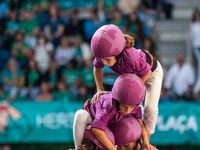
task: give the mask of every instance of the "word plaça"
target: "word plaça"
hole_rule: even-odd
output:
[[[179,117],[175,118],[175,116],[169,116],[165,124],[163,120],[164,120],[163,116],[158,116],[157,123],[157,127],[159,131],[170,131],[168,130],[173,129],[175,131],[179,131],[181,135],[182,134],[187,130],[190,130],[191,129],[196,132],[197,130],[198,132],[198,126],[196,118],[193,115],[188,117],[185,115],[180,115]]]

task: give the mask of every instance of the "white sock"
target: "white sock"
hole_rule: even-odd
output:
[[[81,145],[83,138],[86,126],[90,124],[92,124],[93,120],[91,116],[86,110],[81,109],[79,110],[75,113],[73,128],[73,136],[76,149],[77,147],[77,146]]]

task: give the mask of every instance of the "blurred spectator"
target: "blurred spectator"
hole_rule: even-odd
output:
[[[1,9],[0,17],[1,19],[5,19],[7,16],[7,6],[5,1],[1,0],[0,3],[0,11]]]
[[[160,5],[161,6],[163,11],[164,11],[165,15],[166,20],[167,19],[171,19],[172,18],[172,14],[173,4],[171,0],[157,0],[157,1]]]
[[[117,78],[119,75],[116,73],[110,68],[106,66],[104,66],[103,70],[103,74],[104,78],[103,76],[103,82],[104,90],[107,91],[111,91],[114,83]]]
[[[72,94],[67,88],[66,84],[62,81],[58,81],[57,86],[57,90],[53,93],[54,95],[54,100],[63,101],[67,101],[68,102],[73,100]]]
[[[0,85],[0,101],[8,100],[9,98],[9,92],[5,92],[2,85]]]
[[[182,54],[178,54],[177,57],[177,63],[173,64],[169,69],[167,72],[165,79],[164,88],[165,88],[165,92],[164,94],[165,98],[172,98],[173,101],[184,100],[191,100],[192,98],[192,88],[194,84],[195,78],[194,71],[193,67],[189,63],[185,61],[185,56]]]
[[[74,90],[78,88],[81,83],[82,85],[81,72],[77,67],[77,63],[76,60],[72,59],[74,60],[72,60],[67,64],[66,65],[63,69],[61,74],[62,76],[62,80],[65,81],[66,84],[69,89],[70,90]]]
[[[11,1],[7,1],[8,9],[9,7],[9,12],[12,11],[16,12],[17,16],[19,16],[20,17],[21,13],[21,0],[9,0]],[[18,18],[20,19],[22,18]]]
[[[57,62],[53,59],[50,61],[50,65],[49,69],[46,73],[43,79],[44,80],[48,82],[50,90],[53,91],[56,89],[56,84],[60,78],[60,70],[57,66]]]
[[[33,57],[37,64],[37,67],[40,73],[43,75],[46,73],[49,68],[49,63],[54,51],[54,47],[52,43],[47,41],[46,37],[44,35],[40,35],[38,38],[38,41],[36,47],[35,45],[33,52],[34,50],[34,55]]]
[[[69,37],[62,37],[62,39],[60,41],[60,45],[56,48],[55,55],[55,59],[57,62],[59,67],[61,67],[68,63],[70,61],[75,57],[75,49],[74,47],[70,45],[68,38]]]
[[[60,6],[62,11],[69,11],[76,7],[77,5],[76,1],[74,0],[55,0]]]
[[[17,31],[15,34],[15,39],[11,46],[11,51],[12,57],[16,58],[18,61],[21,69],[24,69],[26,67],[28,60],[29,57],[31,57],[31,52],[28,47],[29,46],[25,43],[24,39],[24,35],[22,31]]]
[[[25,87],[22,88],[20,92],[20,96],[24,98],[34,100],[36,96],[39,92],[40,91],[39,87],[41,82],[41,76],[37,68],[36,62],[34,60],[30,59],[28,63],[28,69],[25,73]]]
[[[84,42],[82,37],[78,35],[77,34],[74,38],[74,46],[76,51],[75,54],[75,58],[78,64],[78,67],[81,68],[82,68],[86,60],[87,61],[89,59],[93,58],[93,56],[91,52],[90,45],[86,42]]]
[[[138,15],[140,19],[143,23],[147,24],[150,29],[155,25],[155,23],[156,19],[160,16],[158,15],[163,15],[162,8],[158,2],[156,1],[158,0],[143,0],[141,4],[141,7],[139,11],[138,10]]]
[[[0,85],[0,101],[5,101],[9,102],[16,101],[23,101],[24,99],[25,98],[21,97],[18,95],[14,98],[10,96],[9,92],[4,91],[3,87],[4,86]]]
[[[3,85],[2,74],[2,70],[0,70],[0,86]]]
[[[98,9],[100,9],[104,11],[105,11],[106,15],[107,18],[109,14],[109,17],[115,10],[117,4],[116,0],[98,0]]]
[[[92,65],[93,60],[91,59],[89,59],[85,61],[85,67],[83,69],[83,81],[86,87],[87,87],[88,93],[88,94],[93,95],[95,94],[96,86],[94,77],[93,72],[93,63]]]
[[[200,90],[200,11],[197,9],[196,9],[193,14],[192,23],[190,25],[190,31],[192,43],[193,48],[194,52],[197,62],[197,69],[196,67],[197,75],[197,81],[194,87],[194,95],[196,98]]]
[[[84,40],[89,43],[90,43],[92,37],[96,30],[100,27],[106,24],[104,23],[106,22],[100,21],[100,18],[99,20],[98,15],[97,8],[94,8],[90,13],[90,18],[84,21],[83,27],[84,31]]]
[[[59,42],[60,39],[64,32],[65,27],[64,26],[63,22],[60,17],[59,15],[60,11],[60,8],[58,4],[56,3],[51,3],[49,7],[49,16],[45,26],[44,27],[44,32],[47,39],[51,41],[54,45],[56,47],[58,46]]]
[[[47,82],[42,82],[40,85],[41,92],[36,96],[35,100],[38,101],[42,102],[43,101],[52,101],[53,99],[53,95],[51,93]]]
[[[136,13],[138,11],[140,3],[141,3],[141,0],[134,0],[134,2],[129,0],[118,0],[117,6],[120,10],[122,13],[123,14],[124,14],[128,15],[132,13]]]
[[[31,0],[22,0],[21,3],[23,9],[28,9],[33,11],[34,13],[35,7],[37,7],[37,5],[39,2],[39,0],[33,0],[35,1]]]
[[[82,0],[80,1],[79,1],[78,5],[79,9],[93,9],[97,4],[98,0]]]
[[[154,57],[155,55],[155,57],[159,62],[160,60],[160,56],[161,58],[160,54],[161,56],[159,49],[158,51],[157,47],[154,42],[152,38],[150,37],[145,37],[143,43],[143,48],[144,50],[148,50]]]
[[[122,14],[120,10],[116,9],[114,12],[114,18],[110,20],[112,21],[109,22],[109,24],[113,24],[117,26],[121,29],[123,33],[126,31],[126,27],[127,25],[125,20],[122,16]]]
[[[78,102],[85,102],[86,101],[94,95],[91,95],[89,94],[86,86],[85,85],[81,85],[83,86],[80,86],[78,93],[77,98],[76,98]]]
[[[74,9],[72,12],[71,18],[69,23],[66,27],[66,35],[71,36],[81,35],[82,37],[84,36],[83,25],[83,20],[80,20],[78,14],[79,16],[79,11],[78,9]]]
[[[2,37],[6,28],[6,12],[7,8],[5,2],[1,2],[0,0],[0,11],[1,9],[0,18],[0,34]]]
[[[12,43],[14,39],[14,36],[17,30],[19,30],[19,25],[17,16],[16,12],[12,11],[10,11],[8,18],[9,18],[6,22],[6,28],[4,38],[6,47],[7,47],[9,50],[11,46],[10,43]]]
[[[143,30],[144,26],[143,23],[140,21],[136,13],[131,13],[128,18],[127,20],[126,33],[132,36],[133,37],[134,37],[135,42],[135,46],[136,48],[140,48],[142,47],[142,43],[144,39],[144,28]]]
[[[8,68],[3,71],[3,83],[5,92],[9,92],[9,94],[12,99],[16,98],[20,87],[22,87],[24,83],[23,82],[23,75],[21,71],[18,67],[18,63],[17,62],[14,58],[10,58],[7,65],[9,65],[6,67]]]
[[[35,15],[34,13],[35,18],[39,21],[40,26],[40,30],[43,31],[44,31],[44,25],[45,27],[47,20],[48,22],[49,15],[48,14],[49,2],[51,1],[47,0],[41,0],[39,4],[39,10]]]
[[[0,71],[4,69],[5,68],[5,64],[7,64],[7,62],[11,55],[9,50],[6,48],[5,47],[3,43],[1,35],[0,36],[0,62],[1,60],[0,67]]]
[[[0,17],[0,36],[3,36],[4,34],[5,29],[6,31],[6,19],[1,19]]]
[[[29,47],[30,48],[32,48],[36,45],[37,41],[37,37],[35,36],[38,36],[39,32],[39,24],[38,20],[34,19],[33,16],[33,12],[32,12],[29,10],[25,10],[24,15],[24,20],[20,21],[20,30],[22,30],[25,35],[25,40]]]

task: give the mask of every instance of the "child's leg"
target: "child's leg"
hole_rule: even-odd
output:
[[[86,111],[82,109],[78,110],[75,114],[73,128],[73,134],[75,145],[76,148],[77,146],[81,145],[83,138],[86,126],[89,124],[92,124],[93,119],[92,118],[90,114]]]
[[[145,109],[144,107],[144,123],[147,129],[148,134],[153,134],[155,130],[156,123],[158,114],[158,104],[160,97],[161,88],[163,76],[163,71],[161,66],[159,62],[158,61],[158,65],[156,69],[152,74],[145,84],[146,88]]]

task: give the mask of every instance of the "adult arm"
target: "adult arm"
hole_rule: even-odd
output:
[[[92,131],[96,138],[109,150],[116,150],[116,149],[113,144],[109,141],[104,131],[100,129],[96,128],[92,128]]]

